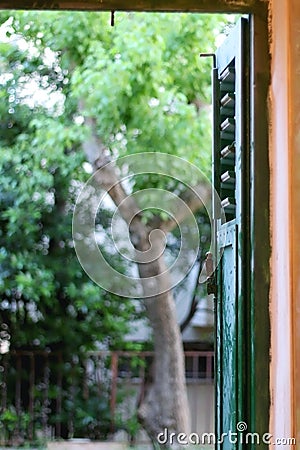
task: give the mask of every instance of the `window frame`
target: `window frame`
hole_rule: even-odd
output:
[[[129,0],[125,2],[121,0],[55,0],[0,0],[0,9],[53,10],[106,11],[192,12],[203,13],[238,13],[250,15],[250,58],[251,64],[250,99],[250,165],[249,169],[250,179],[250,254],[249,263],[251,275],[248,284],[251,294],[251,312],[249,320],[248,344],[252,349],[247,382],[250,386],[248,402],[251,406],[252,414],[248,425],[258,433],[265,433],[269,428],[270,395],[269,390],[270,366],[269,368],[270,338],[269,297],[270,285],[270,259],[271,247],[269,207],[270,201],[269,129],[268,114],[268,99],[270,80],[270,48],[268,21],[268,2],[264,0],[170,0]]]

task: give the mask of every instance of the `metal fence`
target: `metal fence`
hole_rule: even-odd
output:
[[[145,382],[153,357],[153,352],[127,352],[123,351],[111,352],[100,351],[87,353],[84,358],[76,356],[67,359],[61,352],[33,351],[18,351],[0,355],[0,434],[1,444],[18,443],[35,440],[39,437],[46,438],[55,438],[88,437],[94,439],[100,439],[113,432],[121,425],[118,416],[119,407],[132,392],[133,386],[137,394],[136,403],[143,399]],[[187,383],[211,382],[213,378],[213,352],[205,351],[185,351],[185,358]]]

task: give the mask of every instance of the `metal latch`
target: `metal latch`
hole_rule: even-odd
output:
[[[207,252],[209,253],[206,253],[206,258],[205,262],[207,278],[206,280],[207,286],[207,293],[208,295],[212,294],[217,295],[217,287],[216,280],[214,272],[214,267],[213,256],[211,252]]]

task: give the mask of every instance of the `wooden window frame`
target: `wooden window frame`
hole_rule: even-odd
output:
[[[165,11],[174,12],[223,13],[241,13],[258,14],[263,13],[266,8],[267,2],[264,0],[127,0],[126,2],[121,0],[10,0],[0,0],[0,9],[16,9],[55,10],[71,10],[94,11],[154,11],[161,12]]]
[[[253,412],[249,428],[253,429],[258,433],[265,433],[269,428],[268,412],[270,405],[269,382],[270,324],[269,311],[270,269],[270,233],[269,200],[270,184],[269,151],[268,97],[270,80],[270,60],[268,24],[268,1],[264,0],[127,0],[126,2],[118,0],[0,0],[0,9],[107,11],[195,12],[200,13],[244,13],[250,15],[251,81],[250,104],[251,117],[250,131],[251,153],[250,169],[251,179],[250,224],[251,250],[250,265],[252,275],[248,285],[251,290],[251,313],[249,317],[249,335],[251,340],[249,344],[253,349],[251,357],[249,373],[250,393],[249,403]]]

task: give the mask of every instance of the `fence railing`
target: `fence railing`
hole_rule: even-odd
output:
[[[87,353],[84,358],[76,356],[65,358],[61,352],[34,351],[10,352],[0,356],[0,436],[2,444],[36,440],[37,436],[45,438],[53,438],[88,437],[94,439],[100,439],[113,432],[120,426],[118,415],[118,407],[127,396],[131,394],[134,386],[137,402],[142,400],[145,382],[153,357],[153,352],[132,352],[120,351],[112,352],[100,351]],[[211,382],[214,374],[213,351],[185,351],[186,377],[187,383]]]

